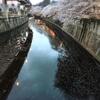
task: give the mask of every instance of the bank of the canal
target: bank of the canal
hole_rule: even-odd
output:
[[[13,31],[8,31],[4,33],[0,34],[0,76],[2,76],[4,74],[8,67],[10,65],[14,58],[17,53],[19,52],[20,48],[21,44],[20,46],[21,40],[22,42],[25,37],[26,39],[26,32],[28,28],[28,23],[24,23],[26,24],[23,24],[23,26],[21,26],[18,28],[11,30]]]
[[[16,29],[12,31],[4,33],[6,34],[1,34],[2,38],[1,36],[0,43],[0,100],[5,100],[12,86],[12,85],[16,79],[21,68],[26,57],[31,44],[32,36],[32,31],[28,29],[28,25],[27,23],[25,24],[17,29]],[[12,78],[12,82],[11,80]]]

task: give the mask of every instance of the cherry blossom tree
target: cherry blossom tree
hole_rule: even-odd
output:
[[[37,15],[40,16],[41,15],[42,7],[40,6],[33,6],[31,9],[30,13],[33,15]]]
[[[35,14],[41,15],[42,17],[46,17],[46,18],[50,17],[54,20],[58,20],[62,23],[66,23],[65,22],[67,23],[71,21],[73,21],[73,19],[77,17],[78,18],[80,18],[81,14],[82,16],[82,11],[86,10],[84,9],[86,8],[91,4],[91,0],[58,0],[58,2],[53,4],[49,4],[49,5],[43,8],[39,6],[33,7],[32,9],[32,13]]]
[[[49,5],[42,10],[41,14],[45,17],[52,17],[52,19],[56,19],[64,23],[66,19],[67,20],[68,19],[69,21],[69,18],[72,19],[76,17],[79,17],[80,16],[80,12],[86,7],[89,5],[89,1],[87,0],[72,0],[74,1],[70,0],[59,0],[57,4],[53,5]]]

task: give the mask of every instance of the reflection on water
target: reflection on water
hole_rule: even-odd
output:
[[[61,94],[61,93],[58,89],[54,87],[55,73],[56,73],[57,65],[58,52],[56,50],[52,49],[52,45],[51,45],[49,40],[47,36],[43,34],[42,35],[40,31],[38,31],[33,25],[32,29],[34,33],[33,38],[32,44],[27,58],[23,66],[18,78],[15,83],[11,92],[9,95],[7,100],[64,100],[64,98]]]
[[[59,36],[62,41],[60,42],[58,50],[60,53],[58,59],[58,65],[57,63],[58,68],[57,70],[55,82],[55,86],[61,90],[62,90],[65,95],[65,97],[68,97],[68,94],[71,95],[69,100],[100,100],[100,62],[96,61],[93,57],[74,40],[61,30],[59,29],[55,30],[57,31],[54,30],[58,36]],[[51,30],[46,26],[45,25],[45,29],[51,33],[52,34]],[[55,28],[50,27],[53,29]],[[56,25],[55,27],[57,28]],[[42,25],[41,26],[42,28]],[[63,33],[65,34],[62,34]]]

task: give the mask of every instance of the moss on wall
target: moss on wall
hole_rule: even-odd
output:
[[[80,43],[90,52],[94,55],[100,60],[100,20],[94,19],[82,19],[77,21],[75,20],[74,24],[68,23],[63,26],[63,29],[67,32],[71,34],[78,42],[79,40],[79,44]]]

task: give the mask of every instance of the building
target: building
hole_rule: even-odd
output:
[[[30,10],[31,4],[29,1],[25,0],[2,0],[0,3],[0,16],[9,16],[7,15],[12,16],[21,16],[27,14],[28,11]]]

